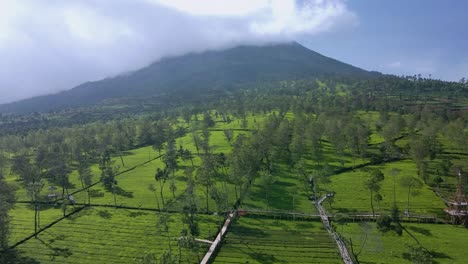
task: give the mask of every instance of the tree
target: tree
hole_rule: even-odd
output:
[[[8,214],[9,210],[13,208],[15,200],[15,191],[13,187],[8,184],[5,180],[1,171],[0,172],[0,250],[6,251],[8,248],[9,228],[10,218]]]
[[[79,159],[78,165],[78,169],[79,177],[82,187],[83,188],[87,188],[88,204],[89,206],[90,202],[90,192],[89,187],[92,183],[92,178],[93,176],[91,170],[89,161],[83,156]]]
[[[373,203],[374,199],[374,193],[378,193],[381,187],[380,184],[384,179],[384,175],[381,171],[377,169],[374,169],[370,171],[370,173],[369,177],[365,180],[364,185],[370,192],[370,202],[372,211],[372,215],[375,216],[375,212]]]
[[[157,264],[156,258],[154,254],[152,253],[147,253],[141,258],[143,259],[135,259],[136,263],[143,264]]]
[[[209,212],[209,200],[210,188],[212,187],[213,183],[213,179],[216,175],[215,164],[213,157],[211,154],[206,153],[202,156],[201,157],[202,161],[200,166],[197,171],[197,179],[205,188],[206,208],[206,212]]]
[[[224,129],[223,131],[226,139],[229,143],[231,142],[233,138],[234,132],[232,129]]]
[[[279,126],[274,135],[274,143],[278,148],[278,153],[280,157],[289,160],[290,156],[290,151],[289,146],[291,138],[290,124],[287,118],[284,118],[281,122]]]
[[[177,257],[173,255],[172,250],[170,247],[169,249],[164,252],[160,257],[159,262],[161,264],[173,264],[178,263]]]
[[[189,232],[191,236],[197,236],[201,233],[199,231],[198,220],[197,216],[198,210],[195,198],[193,191],[193,188],[189,188],[192,189],[187,195],[186,194],[185,201],[183,207],[183,222],[187,225]]]
[[[422,177],[423,179],[425,176],[425,163],[424,159],[428,154],[428,147],[422,139],[418,138],[419,139],[414,139],[410,141],[409,148],[410,146],[410,155],[412,159],[416,164],[418,169],[418,175]]]
[[[185,161],[190,160],[191,162],[192,167],[194,167],[193,159],[193,155],[192,152],[188,149],[184,149],[184,150],[181,157],[183,161]]]
[[[117,206],[116,201],[116,187],[118,182],[115,178],[118,172],[118,166],[112,166],[115,162],[111,160],[110,155],[110,150],[106,149],[103,153],[100,160],[99,164],[99,168],[101,171],[101,180],[106,190],[111,191],[112,191],[114,198],[114,205]]]
[[[164,134],[161,127],[158,127],[158,133],[154,134],[153,137],[153,143],[152,147],[153,149],[158,151],[159,155],[161,155],[161,152],[164,148],[165,141],[167,140],[165,133]]]
[[[4,175],[4,170],[6,167],[7,161],[7,157],[4,155],[3,150],[0,146],[0,174]]]
[[[304,154],[306,150],[305,141],[305,132],[307,123],[306,118],[303,114],[297,113],[294,119],[294,127],[292,135],[292,139],[290,143],[290,147],[289,148],[291,152],[292,160],[294,163],[299,161],[302,157]]]
[[[409,250],[410,251],[406,254],[408,259],[412,261],[412,263],[417,264],[429,264],[434,263],[432,254],[425,248],[420,245],[415,246],[411,245],[406,246]]]
[[[203,125],[206,127],[212,127],[216,124],[215,123],[211,116],[209,112],[204,112],[203,121]]]
[[[409,176],[405,176],[400,179],[400,184],[403,188],[407,188],[407,202],[406,215],[409,216],[410,212],[410,196],[414,196],[418,194],[418,190],[422,188],[423,184],[421,180],[415,177]]]
[[[217,186],[212,186],[210,190],[210,198],[215,201],[217,212],[225,211],[228,210],[228,198],[227,193],[225,190],[224,192],[217,190],[219,189],[215,187]]]
[[[37,237],[37,233],[39,226],[40,221],[39,206],[40,194],[44,186],[44,182],[43,181],[40,177],[37,167],[33,165],[28,165],[26,169],[26,173],[28,173],[28,177],[29,179],[30,180],[25,183],[26,190],[31,199],[31,200],[34,205],[35,216],[34,217],[35,233],[35,237]]]
[[[22,153],[14,156],[11,162],[10,172],[15,174],[20,177],[23,181],[27,181],[28,175],[25,170],[29,167],[30,160],[27,156],[26,153]]]
[[[158,210],[160,210],[160,207],[159,200],[156,193],[156,189],[154,185],[153,184],[149,184],[148,186],[148,190],[153,193],[154,193],[157,205]]]
[[[267,206],[267,210],[269,206],[269,190],[271,187],[275,182],[276,181],[274,177],[270,172],[266,170],[263,170],[259,172],[259,178],[260,184],[263,188],[265,193],[265,198]]]
[[[322,159],[323,150],[322,139],[324,128],[322,122],[316,121],[314,121],[309,125],[308,130],[308,135],[311,142],[311,151],[312,159],[319,164]]]
[[[168,179],[168,175],[167,168],[164,168],[163,170],[159,168],[158,167],[155,174],[155,178],[156,182],[159,182],[160,188],[159,187],[163,208],[165,204],[165,202],[163,192],[164,185],[167,179]]]

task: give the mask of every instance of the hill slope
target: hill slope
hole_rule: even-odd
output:
[[[107,99],[128,97],[155,96],[173,93],[183,94],[189,96],[196,93],[232,88],[260,82],[273,82],[283,80],[301,79],[317,77],[334,76],[352,77],[360,79],[373,77],[379,74],[373,72],[369,72],[324,56],[308,49],[297,43],[288,43],[260,47],[254,46],[242,46],[220,51],[210,51],[202,53],[163,59],[137,71],[115,77],[93,82],[87,82],[70,90],[51,95],[36,97],[8,104],[0,105],[0,112],[38,112],[70,107],[92,105]]]

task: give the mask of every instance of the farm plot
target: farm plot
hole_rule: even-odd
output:
[[[146,253],[152,253],[157,259],[170,248],[173,255],[180,255],[183,262],[197,263],[199,258],[202,258],[209,244],[198,243],[200,249],[194,250],[178,247],[178,239],[181,235],[182,230],[186,228],[183,223],[181,214],[168,214],[167,232],[163,223],[159,222],[157,214],[152,212],[133,210],[99,209],[89,208],[77,214],[56,224],[39,235],[37,239],[31,239],[17,248],[22,256],[33,258],[41,263],[131,263],[141,259]],[[213,216],[199,216],[200,238],[207,239],[213,239],[217,232],[219,223],[223,220]]]
[[[337,226],[337,231],[347,240],[352,239],[353,244],[356,251],[362,251],[359,255],[359,261],[362,263],[412,263],[409,258],[409,246],[416,246],[416,242],[405,232],[399,237],[393,230],[386,233],[382,233],[377,230],[375,223],[363,223],[349,223]],[[466,263],[466,246],[468,242],[468,230],[460,226],[456,226],[439,224],[420,224],[412,223],[403,225],[431,254],[435,263]]]
[[[269,186],[263,186],[258,179],[254,181],[250,189],[241,205],[244,209],[281,211],[298,212],[310,214],[316,214],[317,212],[315,207],[307,198],[311,195],[304,188],[304,182],[298,177],[301,177],[292,172],[287,164],[281,164],[276,167],[276,172],[274,173],[275,181]]]
[[[330,177],[331,183],[326,187],[336,193],[331,206],[326,202],[324,204],[329,211],[342,213],[355,212],[371,212],[370,199],[370,191],[364,187],[364,182],[368,177],[369,173],[361,169],[355,170]],[[368,168],[376,168],[381,169],[385,176],[380,192],[382,199],[379,203],[374,201],[374,206],[377,213],[381,211],[388,211],[391,207],[393,203],[393,191],[395,190],[396,205],[403,211],[407,208],[408,196],[408,188],[400,185],[401,178],[405,176],[412,176],[417,177],[416,166],[412,161],[408,160],[394,162],[381,166],[368,166]],[[425,185],[417,190],[411,190],[410,195],[410,212],[414,214],[439,215],[443,213],[444,204],[442,200],[436,196],[429,186]],[[401,171],[396,176],[392,176],[391,169],[400,169]]]
[[[213,263],[342,263],[335,243],[323,227],[320,221],[297,221],[277,220],[261,218],[255,219],[248,216],[239,218],[229,230],[220,251],[216,257]]]
[[[33,205],[25,204],[16,204],[14,208],[10,213],[11,217],[10,228],[10,244],[14,244],[31,235],[34,234],[34,212]],[[63,211],[59,208],[49,207],[51,206],[40,205],[40,218],[39,227],[43,227],[56,220],[60,219],[63,215]]]

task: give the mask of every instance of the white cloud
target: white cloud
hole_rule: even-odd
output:
[[[240,44],[249,44],[260,45],[273,42],[289,41],[300,35],[314,35],[343,26],[355,25],[357,18],[347,7],[345,0],[313,0],[298,2],[291,0],[242,0],[230,1],[200,0],[196,1],[186,0],[48,0],[41,1],[19,0],[0,0],[0,103],[71,88],[83,82],[102,78],[142,67],[162,57],[200,51],[230,47]]]
[[[163,5],[192,15],[211,16],[244,16],[265,8],[270,5],[271,0],[241,0],[231,1],[209,0],[199,0],[195,1],[179,0],[147,0],[148,2],[159,5]],[[281,2],[292,2],[288,0],[282,0]]]
[[[395,69],[401,68],[402,65],[400,61],[397,61],[390,63],[386,65],[386,68]]]

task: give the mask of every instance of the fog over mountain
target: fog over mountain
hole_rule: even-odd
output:
[[[46,94],[68,89],[87,81],[92,81],[138,69],[164,57],[208,50],[217,50],[241,45],[260,45],[274,43],[289,42],[299,37],[312,36],[346,27],[352,27],[358,23],[356,15],[348,9],[346,1],[338,0],[327,1],[319,0],[306,1],[252,0],[225,2],[207,0],[193,1],[156,0],[66,1],[53,0],[47,1],[8,0],[0,2],[0,86],[0,104],[38,95]]]

